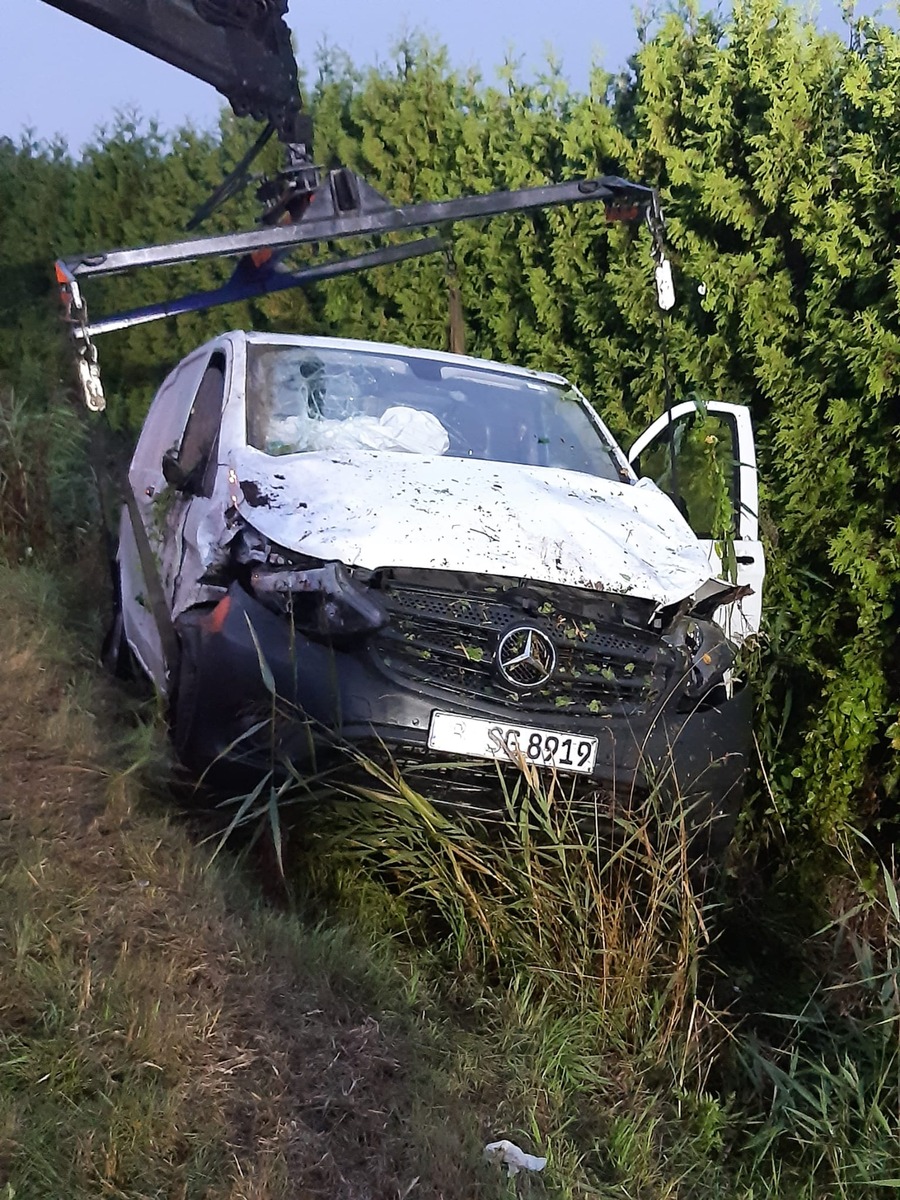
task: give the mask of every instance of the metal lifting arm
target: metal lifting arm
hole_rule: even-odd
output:
[[[56,263],[57,280],[76,344],[78,373],[87,406],[96,410],[105,406],[93,335],[166,317],[258,296],[431,253],[445,248],[441,237],[422,237],[287,271],[281,260],[294,248],[309,243],[329,244],[347,237],[374,238],[503,214],[600,200],[609,220],[646,220],[653,239],[658,288],[668,279],[658,196],[653,190],[614,176],[397,207],[348,168],[322,174],[311,159],[312,123],[302,109],[296,62],[285,17],[289,0],[44,0],[49,4],[208,82],[227,98],[237,113],[267,121],[266,128],[235,169],[191,220],[190,229],[249,179],[248,167],[273,132],[286,144],[286,167],[256,190],[264,206],[261,229],[73,257]],[[232,277],[222,286],[90,322],[80,286],[85,279],[146,267],[171,265],[216,257],[238,258]]]
[[[331,243],[347,237],[374,237],[502,214],[591,201],[603,203],[608,220],[646,221],[650,230],[657,264],[665,263],[662,216],[656,191],[614,176],[396,207],[348,168],[328,172],[300,217],[289,224],[164,244],[78,256],[56,263],[57,280],[78,349],[78,369],[87,406],[96,409],[104,406],[93,336],[163,318],[262,295],[443,250],[443,238],[433,236],[381,247],[354,256],[311,264],[293,273],[283,268],[280,259],[293,248],[307,243]],[[221,287],[90,321],[81,292],[82,280],[144,267],[165,266],[212,257],[239,257],[239,261],[230,279]]]
[[[160,302],[95,320],[85,320],[76,330],[76,335],[83,339],[190,312],[204,311],[219,306],[325,281],[341,275],[360,272],[439,252],[445,249],[444,238],[435,236],[384,247],[354,256],[317,263],[293,272],[280,269],[273,259],[257,268],[243,259],[229,280],[219,288],[193,293],[171,300]],[[65,276],[65,266],[58,262],[57,269],[60,284],[70,291],[75,281],[71,276]]]
[[[252,254],[264,250],[283,251],[305,243],[331,241],[354,236],[372,236],[515,212],[594,200],[604,202],[609,219],[634,220],[643,216],[652,204],[653,189],[610,176],[396,207],[352,171],[345,168],[328,173],[301,218],[292,224],[145,247],[78,256],[65,261],[69,274],[78,279],[119,273],[138,267],[164,266],[206,258]]]

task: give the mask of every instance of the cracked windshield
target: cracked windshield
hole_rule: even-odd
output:
[[[542,380],[428,358],[363,351],[291,346],[249,345],[248,350],[248,437],[251,445],[271,456],[323,451],[377,450],[474,459],[571,470],[620,481],[621,475],[611,449],[573,391]]]

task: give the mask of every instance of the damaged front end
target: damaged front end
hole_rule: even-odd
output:
[[[429,735],[437,717],[492,723],[491,728],[541,729],[558,739],[583,738],[597,744],[590,772],[582,781],[608,797],[635,799],[657,784],[712,807],[736,806],[747,753],[750,723],[750,695],[733,677],[735,649],[710,613],[740,597],[737,590],[715,585],[703,597],[663,607],[652,600],[542,582],[452,571],[390,567],[368,570],[316,559],[274,544],[245,522],[230,543],[230,559],[216,581],[224,594],[215,607],[192,609],[178,619],[185,663],[176,704],[177,742],[192,766],[204,769],[217,760],[268,770],[287,757],[301,769],[319,767],[336,744],[387,750],[398,759],[442,760]],[[532,639],[546,648],[545,658],[532,670],[520,652]]]

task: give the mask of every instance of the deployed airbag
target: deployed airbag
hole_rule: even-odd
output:
[[[361,414],[339,420],[310,416],[305,413],[272,418],[267,452],[277,454],[335,450],[340,451],[367,450],[403,452],[414,454],[436,456],[444,455],[449,448],[449,436],[440,421],[431,413],[404,406],[387,408],[380,418]]]

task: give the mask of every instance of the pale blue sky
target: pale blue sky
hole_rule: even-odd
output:
[[[292,0],[290,18],[301,62],[311,65],[316,45],[326,39],[362,64],[386,58],[403,32],[418,29],[447,44],[454,65],[478,64],[489,79],[508,52],[521,56],[529,69],[539,69],[551,45],[561,58],[567,78],[578,87],[586,87],[592,60],[618,70],[635,46],[633,5],[612,0],[455,0],[438,6],[428,0],[339,0],[335,3]],[[60,132],[76,151],[115,110],[136,107],[169,128],[186,120],[205,127],[215,120],[220,98],[211,88],[37,0],[0,0],[0,41],[4,61],[0,76],[0,134],[16,137],[27,126],[46,138]],[[822,24],[838,29],[838,0],[824,0]]]

